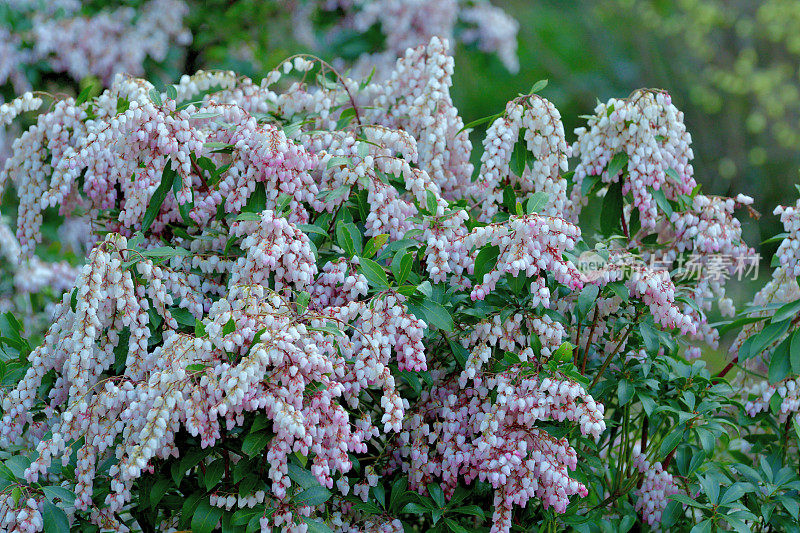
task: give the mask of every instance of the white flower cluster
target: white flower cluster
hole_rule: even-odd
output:
[[[42,515],[44,498],[37,499],[32,497],[26,498],[22,498],[15,504],[14,497],[11,493],[0,495],[0,529],[12,533],[34,533],[43,530],[43,519]]]
[[[689,194],[697,185],[693,177],[691,138],[683,122],[683,114],[671,102],[667,93],[638,90],[627,99],[612,99],[605,103],[599,103],[587,126],[575,129],[578,140],[572,145],[573,155],[581,160],[575,169],[572,197],[575,217],[584,203],[582,185],[586,176],[601,176],[603,183],[620,182],[622,170],[627,170],[628,176],[622,183],[622,194],[632,193],[634,207],[639,211],[642,228],[655,229],[658,220],[657,207],[654,192],[662,189],[668,200],[675,200],[680,194]],[[627,164],[619,167],[614,175],[609,174],[609,164],[620,152],[626,155]]]
[[[484,152],[481,158],[481,171],[477,182],[471,185],[471,194],[486,207],[481,213],[482,220],[490,221],[496,212],[503,196],[503,186],[510,185],[517,187],[523,200],[536,191],[548,194],[548,205],[540,211],[550,215],[564,217],[567,213],[566,181],[559,173],[567,170],[569,151],[560,114],[551,102],[536,95],[526,95],[511,101],[507,104],[505,113],[490,125],[483,143]],[[524,131],[525,147],[534,160],[517,171],[520,176],[511,171],[511,162],[520,131]]]

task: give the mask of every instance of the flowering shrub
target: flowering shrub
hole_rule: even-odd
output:
[[[718,343],[718,330],[707,321],[715,298],[724,314],[736,313],[724,287],[753,252],[743,241],[735,210],[753,201],[705,196],[693,179],[691,138],[667,93],[644,90],[600,105],[568,145],[559,112],[535,87],[489,119],[479,168],[471,164],[472,143],[449,94],[453,65],[447,42],[436,38],[406,51],[383,79],[349,79],[315,57],[295,56],[257,82],[228,72],[199,72],[160,92],[144,79],[120,76],[96,98],[60,99],[17,139],[0,177],[0,189],[13,185],[19,196],[16,236],[21,256],[34,257],[46,208],[58,208],[61,217],[87,216],[97,238],[72,285],[55,306],[42,342],[31,344],[10,312],[0,321],[3,378],[0,486],[1,529],[11,531],[106,529],[154,531],[361,531],[517,529],[629,530],[633,526],[687,530],[788,528],[798,519],[797,447],[786,421],[796,420],[800,308],[797,299],[797,210],[780,209],[786,229],[774,285],[724,328],[764,328],[737,347],[740,362],[753,356],[769,365],[769,384],[748,402],[725,379],[728,368],[713,376],[697,354],[702,345]],[[3,122],[42,103],[29,93],[0,109]],[[698,270],[682,269],[688,257]]]

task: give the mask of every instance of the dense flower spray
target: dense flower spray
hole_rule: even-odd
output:
[[[19,195],[16,238],[3,232],[19,257],[33,259],[47,207],[68,219],[87,216],[97,236],[81,269],[56,305],[42,343],[20,354],[19,380],[2,397],[0,449],[26,444],[36,452],[20,471],[28,496],[1,500],[6,530],[38,531],[53,503],[39,487],[55,482],[75,498],[57,498],[66,520],[123,531],[129,516],[158,528],[213,529],[235,520],[257,530],[400,531],[399,515],[450,512],[484,517],[484,510],[459,505],[468,486],[492,501],[491,531],[510,532],[515,514],[537,509],[563,516],[614,475],[618,497],[623,472],[632,475],[628,496],[647,524],[657,525],[676,484],[653,448],[633,454],[629,427],[631,411],[632,392],[623,387],[610,394],[609,372],[635,379],[644,398],[671,384],[647,377],[651,369],[681,364],[678,353],[695,347],[678,334],[703,335],[704,313],[679,299],[717,289],[695,281],[680,282],[650,257],[673,261],[686,252],[745,254],[733,211],[737,201],[698,196],[692,176],[690,139],[667,95],[646,92],[602,106],[573,146],[567,144],[560,115],[552,103],[535,93],[516,98],[489,125],[477,178],[472,181],[471,142],[449,94],[453,65],[446,39],[435,38],[404,52],[384,79],[350,79],[314,57],[293,56],[257,83],[229,72],[199,72],[160,92],[145,80],[117,74],[111,88],[88,100],[60,99],[17,139],[0,175],[0,191],[13,187]],[[601,192],[618,203],[604,209],[605,245],[594,248],[604,263],[589,272],[579,259],[590,250],[577,223],[582,204]],[[178,491],[187,484],[201,486],[192,509],[138,513],[141,495],[154,477]],[[5,122],[43,103],[30,92],[0,108]],[[616,468],[583,460],[601,447],[615,449]],[[670,435],[669,418],[654,420],[653,434]],[[581,159],[572,181],[567,174],[570,153]],[[669,205],[673,215],[658,222],[655,213]],[[671,245],[647,247],[653,233]],[[667,191],[665,205],[653,191]]]

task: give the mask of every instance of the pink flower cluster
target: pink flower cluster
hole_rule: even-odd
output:
[[[481,248],[488,245],[500,247],[496,266],[472,289],[471,296],[472,300],[482,300],[492,291],[503,274],[532,276],[542,271],[552,272],[557,281],[573,289],[582,287],[580,274],[571,262],[562,258],[563,251],[572,249],[580,236],[580,228],[560,218],[532,214],[512,217],[505,223],[475,228],[465,240],[467,248]]]
[[[661,463],[652,463],[646,459],[645,454],[640,453],[640,443],[636,442],[633,447],[632,454],[636,468],[645,476],[640,485],[634,492],[636,499],[635,509],[641,513],[643,521],[652,526],[656,526],[661,523],[662,514],[669,501],[667,497],[681,492],[673,478],[663,467]]]
[[[570,421],[578,424],[582,433],[597,438],[605,430],[604,409],[578,384],[563,378],[542,378],[524,375],[522,365],[516,365],[498,374],[491,374],[486,366],[491,358],[491,347],[477,343],[458,382],[438,375],[436,384],[429,390],[424,390],[419,402],[404,423],[390,467],[400,467],[408,473],[410,485],[422,493],[427,483],[441,477],[446,496],[451,495],[462,476],[468,484],[475,478],[489,482],[495,489],[492,532],[509,532],[513,505],[525,506],[530,498],[538,497],[546,508],[551,507],[563,513],[571,495],[587,495],[586,487],[568,475],[577,466],[577,455],[566,439],[557,439],[535,426],[537,421]],[[496,391],[496,401],[490,400],[489,391]]]
[[[331,506],[296,505],[291,501],[301,488],[289,476],[290,456],[301,455],[320,485],[367,500],[380,472],[407,473],[411,487],[423,493],[430,482],[441,482],[449,499],[457,485],[483,479],[494,489],[493,532],[510,531],[512,509],[534,499],[562,514],[572,497],[587,495],[587,487],[572,475],[579,457],[567,438],[553,438],[542,426],[559,423],[597,440],[605,429],[605,409],[573,375],[543,367],[574,332],[557,317],[574,309],[577,289],[624,279],[632,299],[644,303],[661,326],[695,334],[698,321],[676,305],[676,289],[667,272],[638,264],[626,275],[613,259],[597,278],[588,280],[569,258],[582,236],[578,227],[564,218],[574,214],[562,176],[569,152],[559,114],[548,101],[532,95],[513,102],[489,130],[480,179],[473,189],[470,140],[449,94],[453,64],[445,41],[437,38],[405,53],[380,85],[338,76],[313,89],[304,78],[319,64],[298,56],[257,83],[228,73],[200,73],[180,79],[177,98],[188,99],[216,84],[224,88],[185,108],[144,81],[120,76],[109,90],[83,104],[61,100],[18,139],[0,178],[20,191],[19,255],[32,254],[46,206],[58,206],[63,215],[86,211],[93,226],[106,231],[78,276],[74,303],[68,294],[57,305],[43,344],[29,355],[31,365],[17,387],[2,396],[0,447],[32,440],[38,456],[25,475],[30,482],[46,476],[53,460],[69,458],[78,439],[75,507],[99,524],[114,523],[129,501],[135,481],[156,468],[160,460],[182,456],[175,435],[183,429],[209,448],[254,417],[271,438],[264,448],[269,487],[250,495],[215,492],[213,505],[271,507],[276,512],[262,518],[262,529],[305,530],[301,519],[328,515]],[[641,195],[676,165],[685,179],[681,186],[663,184],[673,201],[691,181],[690,151],[680,115],[663,95],[646,94],[607,108],[576,148],[586,172],[600,173],[617,149],[630,149],[628,172]],[[487,310],[504,275],[525,276],[529,307],[460,319],[450,334],[435,301],[419,300],[447,292],[446,308],[482,299]],[[498,213],[499,191],[509,184],[525,197],[543,191],[549,199],[541,212],[475,223],[468,210]],[[716,236],[717,215],[730,214],[727,202],[715,212],[698,199],[706,237],[691,232],[688,215],[674,221],[692,247],[734,246],[735,235]],[[615,296],[597,298],[591,344],[602,343],[613,317],[633,307]],[[99,464],[112,455],[118,460],[109,473],[111,491],[101,503],[93,492]],[[464,368],[453,369],[437,355],[458,343],[470,353]],[[399,379],[420,376],[432,379],[412,406]],[[379,461],[354,474],[353,459],[377,444],[386,447]],[[510,158],[522,130],[528,164],[518,175],[510,171]],[[360,516],[346,505],[330,518],[342,531],[355,528]],[[472,284],[476,261],[494,248],[497,262]],[[375,518],[368,524],[375,530],[396,531],[398,523]],[[46,399],[35,397],[51,370],[56,379]],[[378,244],[364,256],[364,238]],[[125,367],[111,373],[121,351]],[[655,495],[661,482],[656,478],[646,491]],[[442,330],[430,332],[423,316]],[[506,350],[519,357],[506,365]]]

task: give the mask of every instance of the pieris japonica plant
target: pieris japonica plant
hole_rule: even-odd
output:
[[[697,353],[720,340],[708,312],[736,313],[724,287],[752,257],[735,213],[753,200],[704,196],[693,177],[691,138],[668,94],[646,89],[601,105],[568,143],[558,110],[533,87],[490,118],[482,146],[475,147],[449,95],[453,63],[445,40],[437,39],[406,51],[385,79],[351,79],[315,57],[292,56],[258,83],[229,72],[198,72],[161,91],[143,79],[122,76],[94,99],[58,99],[47,109],[31,94],[14,101],[0,118],[10,121],[21,108],[40,110],[36,124],[19,136],[0,176],[0,189],[14,187],[20,200],[15,229],[21,257],[34,255],[46,209],[89,217],[96,239],[72,285],[54,308],[42,342],[30,344],[11,313],[2,319],[3,385],[0,425],[0,527],[4,531],[128,530],[139,531],[506,531],[567,529],[597,531],[777,528],[797,517],[797,447],[763,412],[779,396],[782,421],[797,415],[796,381],[782,381],[751,403],[720,374],[713,376]],[[784,278],[796,278],[798,217],[790,208],[781,212],[789,234],[780,254]],[[782,307],[772,317],[788,335],[799,309]],[[759,314],[736,323],[761,324],[768,318]],[[796,287],[769,293],[796,298]],[[746,415],[762,417],[750,428]]]

